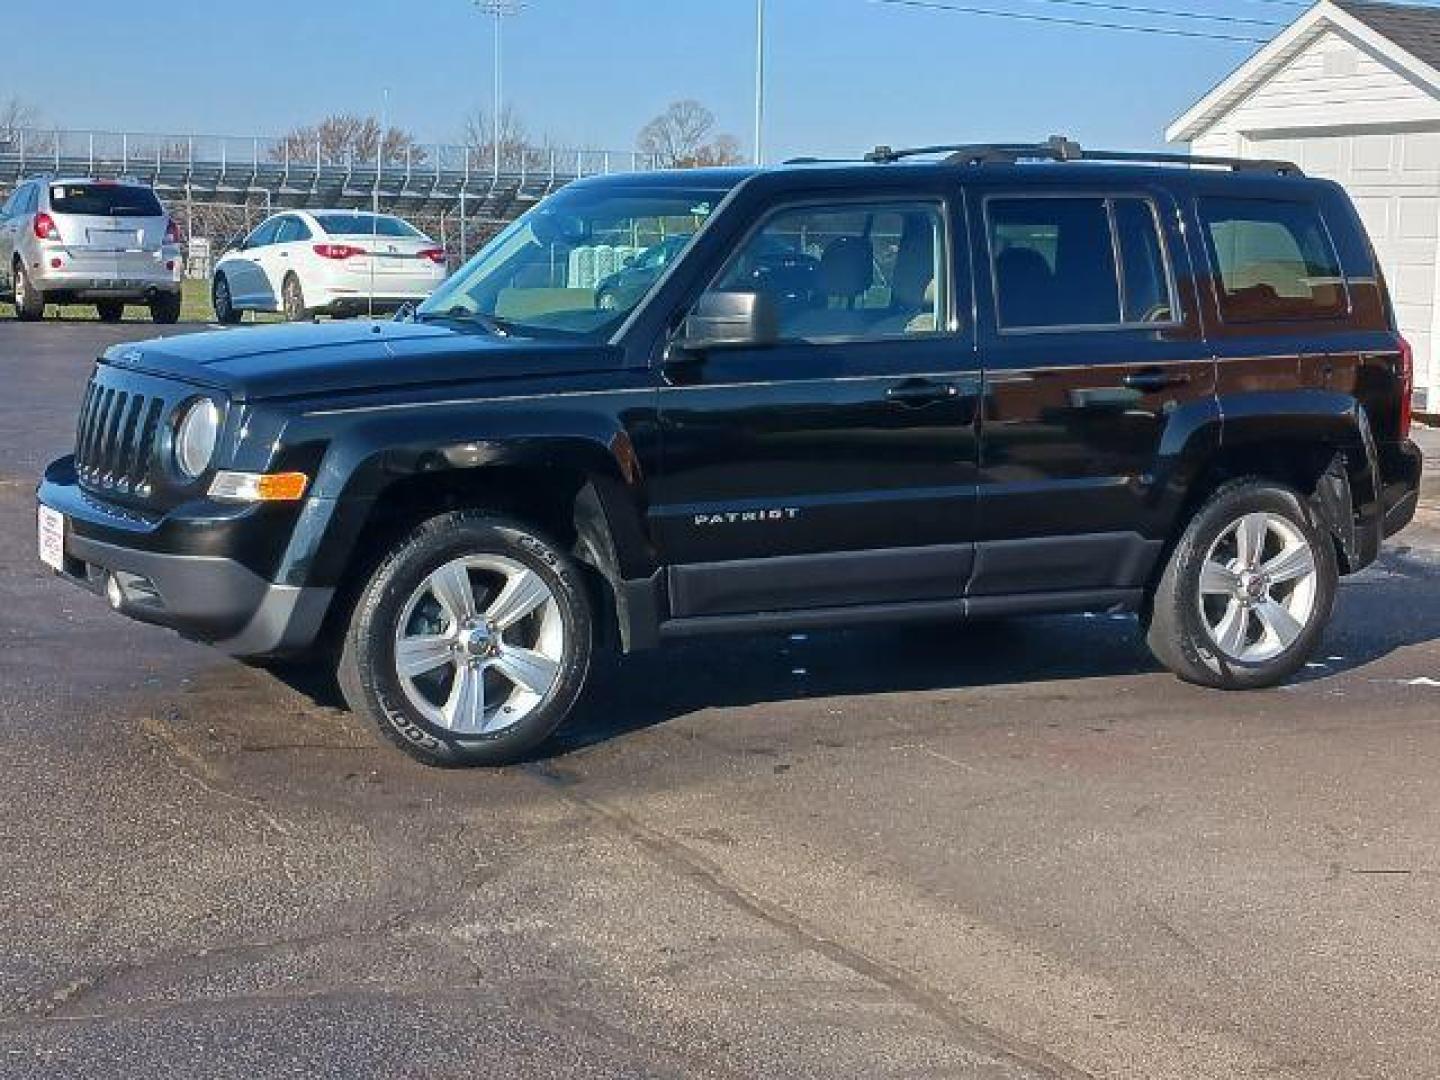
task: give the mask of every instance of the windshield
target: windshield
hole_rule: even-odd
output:
[[[314,215],[317,221],[328,235],[343,236],[376,235],[401,238],[417,238],[423,235],[408,223],[395,217],[365,213],[327,213]]]
[[[586,185],[565,189],[546,199],[495,237],[420,307],[419,317],[473,318],[511,333],[582,337],[597,340],[607,337],[645,297],[659,280],[659,275],[622,274],[654,248],[665,244],[667,265],[689,241],[726,193],[724,189],[664,187],[645,189],[619,185]]]

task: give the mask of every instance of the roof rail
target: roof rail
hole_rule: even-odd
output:
[[[865,155],[866,162],[889,164],[911,157],[945,154],[945,164],[962,165],[1013,164],[1023,161],[1048,161],[1064,163],[1082,161],[1147,164],[1169,164],[1196,167],[1226,168],[1238,172],[1260,172],[1296,176],[1304,176],[1299,166],[1287,161],[1192,155],[1172,153],[1101,151],[1086,150],[1076,141],[1060,136],[1053,136],[1043,143],[1023,144],[956,144],[897,149],[881,145]]]

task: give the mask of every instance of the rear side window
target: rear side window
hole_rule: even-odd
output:
[[[330,236],[343,236],[375,235],[399,238],[416,238],[423,235],[405,221],[392,217],[362,213],[347,214],[327,214],[316,217],[320,226]]]
[[[1147,198],[1062,197],[993,198],[985,204],[1000,329],[1027,331],[1067,328],[1119,328],[1171,323],[1175,318],[1172,278],[1154,206]]]
[[[162,217],[164,212],[154,193],[150,189],[131,185],[82,183],[78,184],[57,184],[50,185],[49,196],[50,208],[54,213],[90,216],[123,217]]]
[[[1317,208],[1309,203],[1251,199],[1205,198],[1198,205],[1212,264],[1218,283],[1218,300],[1223,319],[1233,323],[1321,319],[1342,315],[1347,309],[1346,290],[1336,251]]]

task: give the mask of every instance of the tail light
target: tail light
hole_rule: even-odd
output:
[[[59,231],[52,217],[47,213],[42,211],[35,215],[33,221],[33,230],[36,237],[42,240],[61,240]]]
[[[446,261],[446,254],[443,248],[436,247],[421,250],[418,254],[419,258],[427,259],[433,263],[439,265],[443,265]]]
[[[1412,424],[1414,381],[1414,359],[1413,348],[1404,337],[1400,335],[1399,339],[1401,394],[1399,421],[1399,439],[1408,438]]]
[[[318,255],[326,259],[342,260],[357,256],[366,255],[366,249],[344,244],[332,244],[326,243],[313,245],[313,251]]]
[[[172,219],[167,220],[164,239],[164,243],[168,245],[180,245],[182,242],[180,231],[176,222]]]

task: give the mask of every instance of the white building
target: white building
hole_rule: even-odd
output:
[[[1417,410],[1440,413],[1440,174],[1440,8],[1346,0],[1321,0],[1169,127],[1167,139],[1190,143],[1193,153],[1283,159],[1298,163],[1307,173],[1340,181],[1350,193],[1377,248],[1402,329],[1416,353]]]

